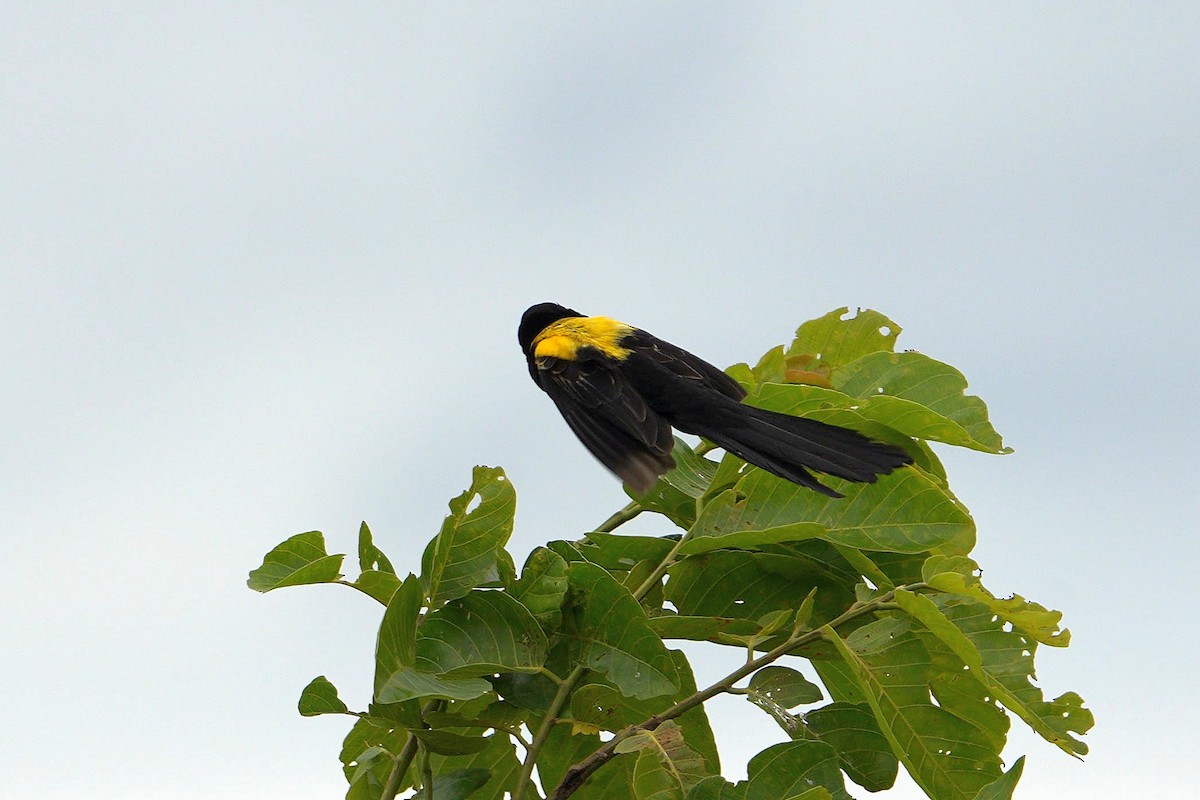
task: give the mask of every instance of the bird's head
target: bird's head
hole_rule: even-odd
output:
[[[524,312],[518,330],[518,340],[522,350],[528,355],[531,351],[533,340],[542,330],[555,321],[566,318],[585,316],[578,312],[555,303],[546,302],[533,305]]]

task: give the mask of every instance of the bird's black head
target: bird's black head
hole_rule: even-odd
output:
[[[578,312],[555,303],[546,302],[534,305],[527,309],[522,316],[518,331],[518,341],[523,351],[528,355],[531,349],[534,338],[548,325],[558,320],[571,317],[580,317],[585,316]]]

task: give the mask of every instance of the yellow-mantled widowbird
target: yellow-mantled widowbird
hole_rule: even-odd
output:
[[[844,496],[816,480],[809,470],[867,484],[913,460],[902,448],[868,438],[857,431],[742,404],[746,393],[735,380],[695,355],[639,329],[607,317],[586,315],[554,303],[540,303],[525,310],[517,336],[534,382],[549,395],[572,430],[592,454],[636,492],[645,493],[672,467],[673,428],[702,437],[749,463],[785,479],[834,498]]]

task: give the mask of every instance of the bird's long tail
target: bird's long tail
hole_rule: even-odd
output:
[[[689,431],[704,437],[751,464],[798,484],[835,498],[843,495],[819,482],[808,470],[813,470],[856,482],[874,483],[877,478],[913,461],[901,447],[873,440],[855,431],[808,419],[765,410],[741,404],[735,422],[694,426],[700,428]]]

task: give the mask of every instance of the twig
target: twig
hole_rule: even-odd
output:
[[[623,508],[612,515],[595,529],[595,532],[610,532],[627,522],[633,519],[645,510],[637,501],[632,501]]]

